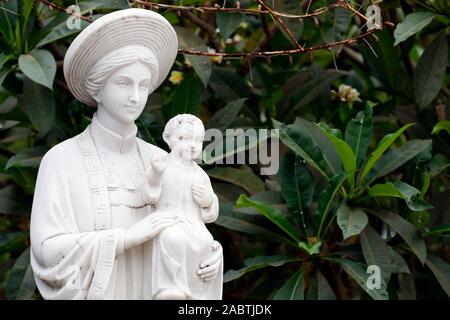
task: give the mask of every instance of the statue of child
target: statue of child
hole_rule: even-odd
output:
[[[180,217],[183,222],[166,228],[154,239],[152,266],[152,279],[153,297],[157,299],[220,299],[222,294],[222,271],[218,272],[217,268],[222,269],[223,263],[210,267],[204,259],[211,255],[211,250],[215,250],[221,246],[216,242],[204,224],[213,222],[217,219],[219,208],[217,196],[214,194],[209,177],[198,165],[195,160],[200,156],[205,132],[203,124],[199,118],[189,114],[182,114],[174,117],[167,124],[163,134],[163,138],[172,150],[167,156],[155,155],[146,173],[147,181],[147,197],[156,207],[156,212],[162,211],[169,216]],[[199,277],[196,273],[200,265]]]

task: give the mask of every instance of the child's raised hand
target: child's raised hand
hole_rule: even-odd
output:
[[[163,157],[160,154],[156,153],[152,156],[151,163],[151,165],[154,170],[159,173],[162,173],[165,169],[167,166],[167,164]]]
[[[213,200],[212,194],[202,185],[198,184],[193,184],[192,187],[192,195],[194,200],[200,207],[205,208],[210,206]]]

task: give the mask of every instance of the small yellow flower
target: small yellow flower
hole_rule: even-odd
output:
[[[342,84],[341,84],[338,89],[338,93],[334,90],[331,91],[333,96],[333,97],[338,99],[342,102],[347,102],[351,107],[355,101],[362,101],[359,97],[360,94],[358,90],[355,89],[348,85]]]
[[[182,72],[176,71],[172,71],[169,80],[172,84],[176,85],[180,83],[184,78],[184,76]]]

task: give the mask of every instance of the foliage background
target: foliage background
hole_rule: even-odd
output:
[[[179,54],[171,77],[150,97],[145,111],[137,122],[140,137],[167,150],[161,136],[165,122],[175,114],[188,112],[200,116],[208,128],[279,128],[282,142],[279,175],[260,176],[260,165],[205,165],[221,202],[220,219],[210,229],[224,247],[225,269],[224,299],[263,298],[302,299],[446,299],[450,294],[450,251],[449,247],[450,217],[449,165],[450,145],[448,52],[449,8],[446,1],[386,1],[376,1],[387,24],[366,39],[341,47],[301,54],[259,58],[228,59]],[[10,299],[39,299],[29,264],[29,219],[36,176],[41,157],[52,146],[81,132],[89,123],[94,110],[75,100],[67,89],[62,72],[64,53],[78,31],[66,28],[67,15],[44,1],[0,1],[0,297]],[[170,10],[159,8],[160,12],[175,26],[182,49],[231,53],[293,49],[295,45],[282,28],[268,15]],[[359,34],[364,30],[364,21],[347,9],[334,8],[312,19],[282,19],[298,42],[306,47],[343,40]],[[324,0],[304,1],[273,0],[266,3],[279,12],[304,14],[337,2]],[[82,15],[94,18],[111,11],[139,5],[126,1],[78,1]],[[383,277],[382,289],[370,291],[365,287],[366,267],[371,264],[381,265]],[[183,0],[182,5],[236,7],[236,1]],[[364,13],[370,1],[347,2],[355,9]],[[256,1],[241,0],[240,7],[257,9]],[[63,9],[75,3],[69,1],[53,1]],[[179,5],[181,1],[159,1],[166,4]],[[82,20],[81,28],[89,23]]]

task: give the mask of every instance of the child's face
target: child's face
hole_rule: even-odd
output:
[[[183,160],[188,161],[192,161],[199,157],[202,151],[202,147],[204,136],[204,131],[202,127],[197,125],[193,125],[189,123],[183,123],[172,132],[170,136],[171,148],[171,153]]]

